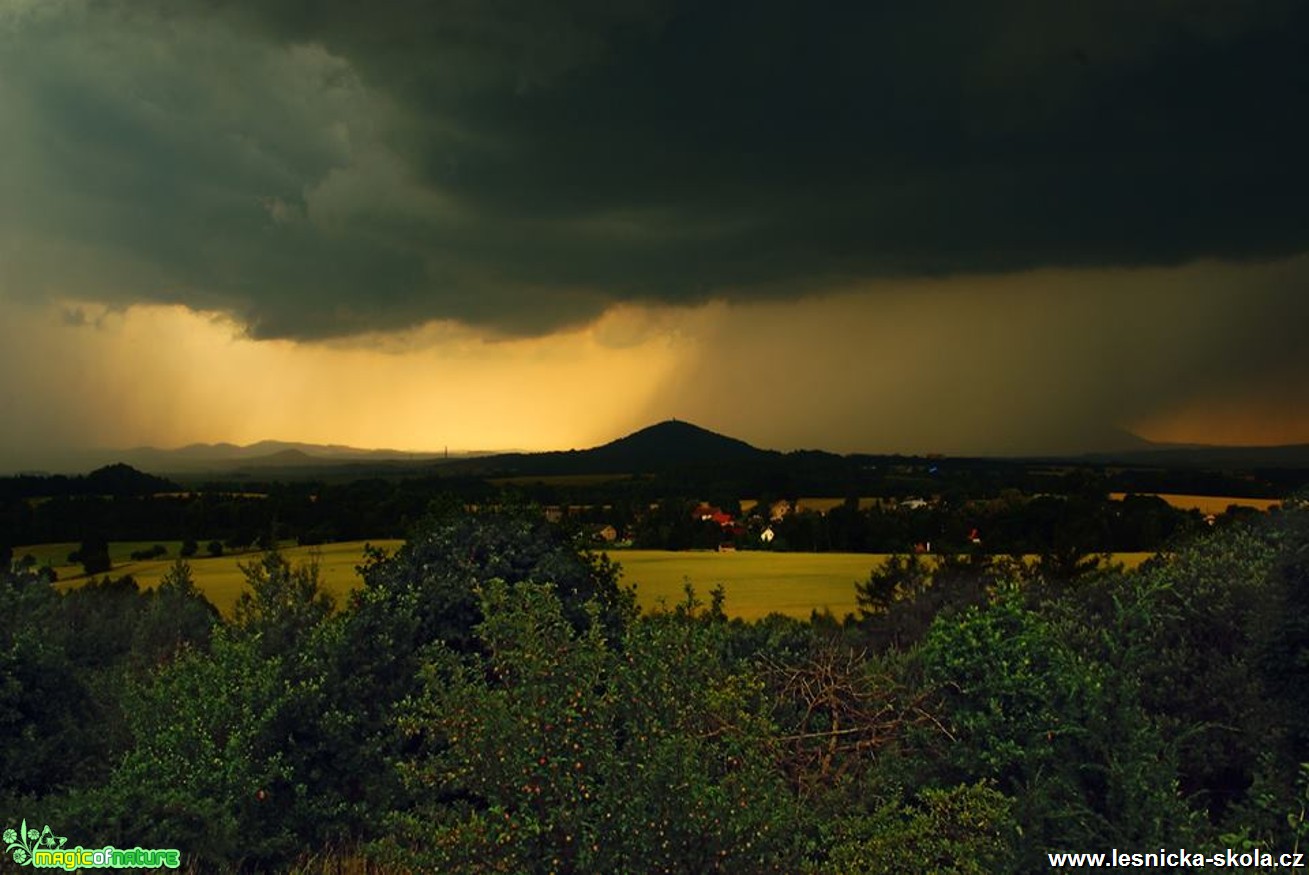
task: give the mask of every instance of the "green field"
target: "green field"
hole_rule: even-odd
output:
[[[814,610],[829,610],[838,618],[856,610],[854,584],[886,560],[886,554],[752,552],[691,552],[644,550],[619,550],[609,555],[621,565],[624,584],[635,585],[639,604],[644,610],[681,601],[685,582],[693,583],[699,598],[707,602],[710,589],[721,583],[726,591],[725,609],[731,616],[754,620],[774,612],[807,619]],[[324,589],[340,603],[360,582],[354,568],[362,562],[365,541],[354,541],[311,547],[283,546],[283,552],[293,564],[317,559]],[[189,560],[197,584],[220,610],[229,614],[245,585],[239,565],[258,559],[256,551],[217,557],[197,556]],[[147,561],[130,561],[130,552],[150,547],[154,542],[117,542],[110,545],[114,576],[131,574],[143,588],[155,586],[178,554],[179,542],[160,542],[169,549],[168,557]],[[80,567],[67,565],[64,559],[77,544],[49,544],[15,548],[16,557],[30,552],[41,564],[50,564],[58,573],[60,584],[74,586],[84,581]],[[1130,567],[1140,563],[1152,553],[1119,554],[1115,558]],[[399,548],[402,540],[371,542],[389,552]]]

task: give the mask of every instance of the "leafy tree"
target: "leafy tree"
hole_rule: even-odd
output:
[[[235,531],[231,534],[223,541],[223,545],[226,549],[234,551],[243,551],[256,541],[255,533],[246,527]]]
[[[81,564],[85,575],[89,576],[108,572],[112,567],[109,551],[108,543],[104,538],[94,537],[83,540],[77,550],[70,554],[68,558],[71,563]]]
[[[192,859],[210,865],[233,866],[246,859],[270,860],[288,857],[300,844],[289,829],[284,809],[295,801],[294,775],[286,762],[290,713],[297,691],[284,679],[285,659],[261,653],[256,639],[234,636],[221,628],[215,633],[209,653],[186,651],[134,695],[129,712],[135,743],[106,786],[86,803],[89,809],[84,826],[97,834],[117,835],[119,844],[184,848]]]
[[[18,799],[42,796],[69,787],[101,752],[86,735],[95,729],[88,721],[90,694],[66,648],[66,636],[62,633],[61,596],[32,569],[6,569],[0,576],[0,609],[6,621],[0,625],[0,737],[6,741],[0,748],[0,807],[15,811]]]
[[[914,600],[931,585],[931,571],[925,562],[916,554],[897,554],[891,556],[879,566],[874,567],[867,580],[856,584],[856,599],[861,616],[866,619],[888,615],[896,603]]]
[[[132,635],[132,654],[137,666],[149,667],[165,663],[187,648],[206,651],[214,628],[220,621],[219,612],[195,585],[189,563],[179,558],[165,573],[159,584],[149,592],[144,610],[134,625]]]
[[[341,641],[329,656],[331,706],[351,716],[353,760],[341,772],[342,792],[362,809],[379,814],[362,827],[377,830],[381,812],[409,806],[413,791],[400,786],[392,764],[408,744],[396,731],[395,708],[418,693],[424,650],[438,641],[459,652],[475,652],[482,646],[472,629],[482,620],[478,588],[492,580],[554,582],[569,621],[579,630],[599,621],[606,636],[618,637],[635,611],[633,594],[618,589],[618,566],[584,551],[582,544],[535,513],[512,510],[472,515],[457,507],[436,508],[395,555],[371,549],[360,569],[365,587],[355,592],[342,620]],[[585,606],[591,601],[602,606],[597,614]]]
[[[1044,851],[1053,847],[1148,846],[1193,837],[1191,815],[1178,792],[1175,755],[1141,705],[1139,690],[1132,677],[1117,678],[1100,664],[1086,660],[1066,643],[1066,636],[1043,617],[1023,606],[1019,592],[1007,590],[993,603],[935,623],[921,650],[925,679],[944,693],[945,717],[956,739],[943,753],[949,766],[945,780],[995,780],[997,789],[1014,799],[1014,811],[1025,834],[1019,850],[1025,866],[1038,867]]]
[[[1252,713],[1266,717],[1268,725],[1255,728],[1247,742],[1264,754],[1254,778],[1264,798],[1263,808],[1283,804],[1295,794],[1290,777],[1301,763],[1309,763],[1309,652],[1309,513],[1302,509],[1282,513],[1274,533],[1276,541],[1266,579],[1268,584],[1258,599],[1245,602],[1251,613],[1251,670],[1260,683],[1255,695],[1262,691],[1265,705]]]
[[[1014,846],[1019,832],[1012,814],[1012,800],[982,782],[945,789],[925,789],[909,802],[897,800],[884,804],[870,816],[842,818],[836,823],[833,845],[825,870],[844,875],[878,875],[892,871],[909,875],[988,875],[995,872],[1015,871]]]
[[[402,712],[402,725],[421,750],[404,765],[407,782],[423,791],[413,812],[396,819],[399,839],[388,844],[390,854],[406,864],[429,871],[494,872],[790,872],[799,865],[796,810],[768,755],[769,726],[760,680],[721,662],[720,626],[673,614],[636,622],[618,651],[607,641],[598,622],[578,633],[549,585],[491,583],[482,592],[483,621],[475,630],[488,658],[461,657],[441,645],[432,651],[421,695]]]
[[[1087,576],[1108,566],[1110,562],[1110,556],[1105,553],[1089,553],[1079,546],[1072,544],[1064,546],[1053,547],[1039,553],[1029,576],[1054,584],[1064,584]]]
[[[618,587],[618,567],[606,558],[589,553],[584,544],[530,510],[511,510],[480,514],[452,513],[429,518],[392,557],[373,550],[360,570],[365,586],[357,599],[354,618],[370,640],[393,639],[396,650],[387,657],[402,657],[438,639],[461,651],[474,647],[472,629],[481,619],[477,588],[490,580],[550,582],[555,586],[567,617],[580,630],[596,619],[585,606],[593,601],[600,606],[599,620],[610,635],[619,634],[634,609],[634,597]],[[394,624],[383,630],[372,624]]]
[[[856,597],[864,627],[877,647],[906,648],[920,641],[939,614],[955,612],[967,606],[983,603],[1001,568],[991,556],[975,552],[961,555],[946,553],[927,560],[916,554],[891,556],[879,567],[874,568],[867,580],[856,584]]]
[[[233,628],[244,635],[258,640],[260,649],[271,655],[290,653],[333,609],[333,599],[320,589],[318,561],[312,557],[308,562],[295,567],[279,551],[264,552],[257,561],[237,564],[245,578],[247,588],[239,597],[234,609]]]
[[[238,867],[242,864],[283,865],[298,853],[341,838],[349,807],[336,792],[327,763],[350,755],[336,731],[349,717],[333,709],[325,697],[324,654],[338,648],[339,623],[329,619],[330,602],[319,590],[315,565],[293,568],[277,553],[241,566],[251,590],[239,600],[233,625],[214,627],[207,652],[185,644],[143,684],[133,687],[127,713],[134,743],[106,784],[83,800],[85,823],[98,832],[121,837],[123,843],[184,847],[202,867]],[[162,587],[159,604],[196,604],[184,564],[179,563]],[[156,629],[151,641],[168,641],[167,629]]]
[[[1109,679],[1106,689],[1119,688],[1151,722],[1176,759],[1177,779],[1181,794],[1216,823],[1230,806],[1245,796],[1254,779],[1261,751],[1267,750],[1272,733],[1270,704],[1283,700],[1269,695],[1256,670],[1255,643],[1275,625],[1277,595],[1268,583],[1275,549],[1268,535],[1248,526],[1215,531],[1126,573],[1121,568],[1090,575],[1072,584],[1033,587],[1033,600],[1056,624],[1068,645],[1105,668]]]

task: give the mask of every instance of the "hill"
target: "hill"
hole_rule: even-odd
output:
[[[590,460],[603,466],[608,465],[613,470],[639,470],[689,464],[749,461],[776,454],[755,447],[741,440],[716,433],[689,423],[676,420],[668,420],[640,430],[624,437],[583,452]]]
[[[166,479],[142,472],[126,464],[116,463],[91,471],[84,479],[86,491],[91,494],[116,495],[149,495],[154,493],[175,490],[178,485]]]
[[[127,464],[117,463],[99,468],[85,475],[69,476],[22,475],[0,479],[0,498],[25,498],[86,495],[135,496],[180,490],[174,481],[144,473]]]
[[[781,453],[757,448],[745,442],[679,420],[667,420],[591,449],[534,453],[507,453],[449,463],[446,470],[453,473],[487,476],[630,474],[651,474],[686,468],[727,468],[745,466],[782,458]]]

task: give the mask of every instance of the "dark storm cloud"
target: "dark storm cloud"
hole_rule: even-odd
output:
[[[1309,401],[1309,363],[1303,354],[1302,303],[1309,286],[1309,255],[1256,265],[1202,262],[1176,268],[1040,271],[987,278],[927,280],[817,298],[800,308],[789,304],[726,307],[649,401],[643,422],[671,416],[709,423],[726,421],[731,432],[768,447],[921,453],[1060,453],[1121,449],[1133,441],[1129,433],[1184,409],[1210,427],[1193,428],[1184,440],[1221,441],[1235,430],[1222,420],[1236,398],[1244,404],[1245,440],[1269,443],[1302,440]]]
[[[79,4],[15,4],[0,22],[0,143],[11,147],[0,180],[16,197],[0,208],[0,282],[12,293],[171,301],[236,313],[260,336],[326,337],[446,317],[513,333],[537,333],[593,317],[614,301],[693,302],[716,297],[786,297],[863,279],[1012,271],[1040,267],[1150,266],[1207,258],[1265,258],[1309,250],[1309,175],[1302,157],[1309,134],[1309,7],[1298,3],[1106,2],[1080,5],[1038,3],[528,2],[299,3]]]

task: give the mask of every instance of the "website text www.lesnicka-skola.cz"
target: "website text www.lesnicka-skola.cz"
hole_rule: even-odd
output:
[[[1231,849],[1204,852],[1182,849],[1141,852],[1129,852],[1112,849],[1108,852],[1051,852],[1047,854],[1050,867],[1055,871],[1110,868],[1157,868],[1173,870],[1222,868],[1231,869],[1297,869],[1306,867],[1305,853],[1297,852],[1276,853],[1255,848],[1241,851]]]

